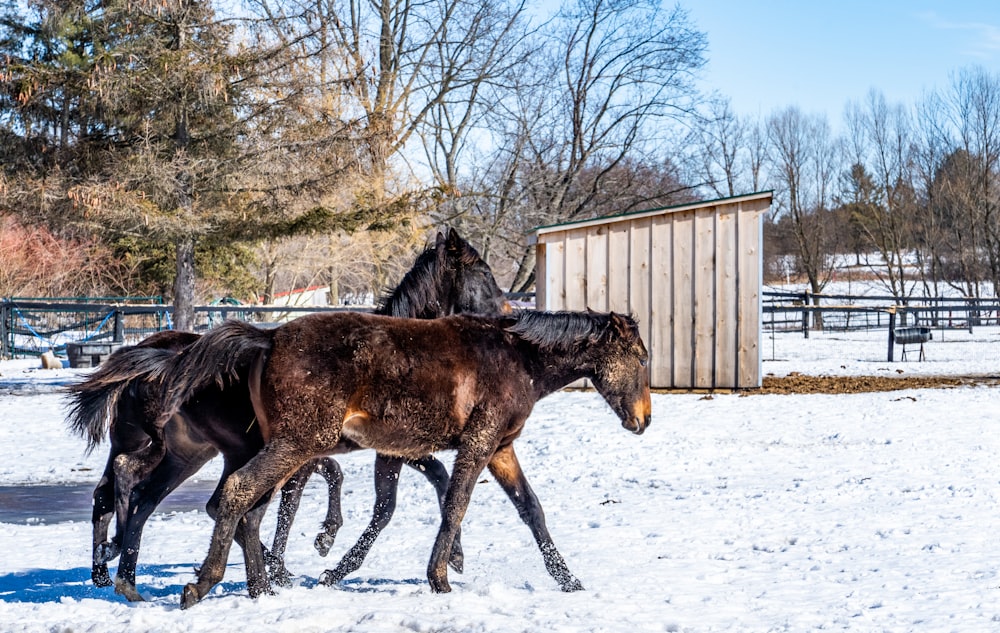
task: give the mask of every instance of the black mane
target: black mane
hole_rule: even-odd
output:
[[[438,234],[436,244],[425,249],[416,259],[413,266],[406,274],[396,288],[383,294],[375,310],[375,314],[407,318],[436,318],[456,311],[455,298],[448,295],[445,261],[459,270],[467,270],[478,265],[486,266],[477,250],[450,228]],[[489,311],[489,305],[480,305],[478,311]]]
[[[380,298],[375,314],[397,317],[414,318],[429,307],[436,307],[442,299],[437,296],[441,271],[437,263],[437,250],[433,246],[424,250],[417,258],[412,268],[408,271],[395,289],[388,291]]]
[[[632,333],[638,336],[637,324],[632,316],[612,313],[580,312],[545,312],[529,310],[522,310],[515,317],[516,323],[504,329],[544,349],[564,349],[585,342],[596,342],[607,332],[614,318],[622,319]]]

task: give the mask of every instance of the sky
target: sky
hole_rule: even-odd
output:
[[[796,105],[806,114],[825,114],[834,130],[840,125],[846,103],[863,99],[873,87],[883,93],[889,103],[916,105],[927,91],[947,89],[956,70],[978,65],[992,72],[1000,72],[1000,0],[681,0],[697,28],[708,36],[709,52],[702,87],[729,97],[737,114],[766,116],[777,110]]]

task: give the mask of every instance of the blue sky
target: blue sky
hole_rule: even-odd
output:
[[[916,104],[927,90],[947,88],[956,69],[976,65],[1000,74],[1000,0],[680,0],[698,29],[707,35],[710,47],[702,87],[729,96],[737,113],[766,116],[777,109],[795,105],[808,114],[826,114],[832,127],[839,128],[846,103],[863,99],[872,87],[881,91],[890,103]]]

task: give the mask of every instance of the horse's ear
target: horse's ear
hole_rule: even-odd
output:
[[[619,337],[628,338],[632,336],[637,331],[632,317],[611,312],[609,325]]]
[[[449,248],[457,250],[461,248],[462,239],[459,235],[456,229],[452,228],[449,229],[447,239],[447,244]]]
[[[438,231],[436,236],[435,247],[438,248],[442,247],[445,243],[445,237],[440,230]]]

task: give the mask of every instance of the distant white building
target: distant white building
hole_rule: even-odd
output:
[[[310,306],[325,306],[329,305],[329,285],[317,285],[306,288],[295,289],[286,292],[276,293],[273,301],[271,305],[280,306],[309,307]]]

